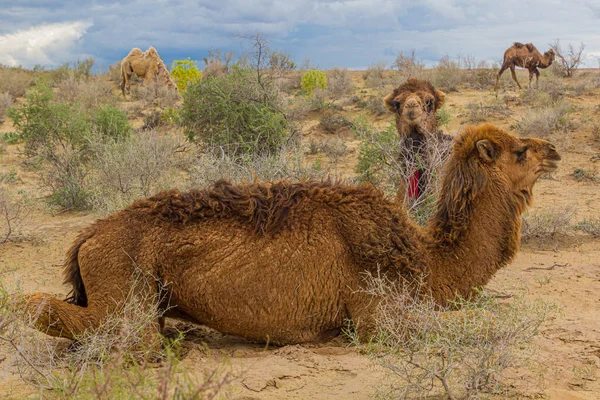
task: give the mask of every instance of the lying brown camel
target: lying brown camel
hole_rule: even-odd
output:
[[[551,143],[540,139],[515,137],[489,124],[466,127],[455,139],[452,153],[445,167],[437,211],[424,229],[413,223],[401,207],[385,198],[381,190],[371,185],[354,186],[328,181],[285,181],[236,185],[221,180],[208,189],[185,192],[170,190],[136,202],[123,210],[97,221],[81,233],[68,252],[65,264],[66,282],[73,290],[69,301],[62,301],[46,294],[37,293],[28,296],[28,311],[37,317],[36,327],[51,335],[75,339],[89,329],[94,329],[123,304],[128,293],[156,294],[161,289],[166,300],[159,307],[169,307],[166,313],[207,325],[222,332],[281,345],[324,340],[338,334],[348,319],[355,323],[361,338],[368,338],[375,328],[374,316],[379,299],[363,290],[365,272],[380,273],[397,282],[424,275],[425,285],[438,303],[444,305],[458,295],[469,296],[474,288],[485,285],[497,271],[511,261],[520,246],[521,214],[532,201],[534,183],[542,174],[556,169],[561,158]],[[151,278],[132,288],[133,278],[139,270]],[[158,319],[152,330],[156,336],[159,324]],[[148,302],[146,309],[157,307],[156,303]]]
[[[176,90],[177,88],[167,69],[162,60],[159,56],[155,48],[151,46],[146,52],[142,52],[139,48],[133,48],[130,52],[121,62],[121,78],[122,80],[120,86],[124,97],[126,89],[130,94],[130,80],[133,73],[143,80],[144,84],[148,84],[155,81],[167,86],[171,89]]]
[[[389,95],[384,98],[384,104],[396,117],[396,129],[401,139],[400,166],[408,180],[407,194],[409,199],[415,199],[425,196],[429,193],[429,181],[428,172],[434,168],[434,152],[439,150],[436,159],[445,159],[448,154],[452,137],[441,132],[438,128],[436,113],[444,104],[446,96],[442,91],[436,89],[430,82],[410,77],[406,82],[395,89]]]
[[[555,58],[555,54],[552,48],[542,55],[535,47],[532,43],[523,44],[519,42],[514,42],[512,46],[505,51],[503,59],[503,63],[498,73],[494,88],[496,92],[499,79],[504,71],[510,67],[512,78],[521,90],[521,86],[517,79],[515,71],[515,67],[525,68],[529,70],[529,86],[531,86],[531,82],[534,75],[536,76],[536,86],[540,75],[538,68],[546,68],[551,65]]]

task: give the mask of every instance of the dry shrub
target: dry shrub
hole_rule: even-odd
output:
[[[431,82],[438,88],[447,92],[458,91],[459,84],[463,81],[466,72],[462,70],[458,62],[450,59],[449,55],[444,55],[440,60],[436,68],[432,71]]]
[[[440,176],[442,168],[450,153],[451,141],[438,141],[436,137],[432,135],[425,150],[424,160],[418,155],[413,155],[401,163],[401,149],[405,146],[404,139],[399,137],[394,123],[391,123],[385,130],[378,130],[364,118],[358,118],[353,125],[353,130],[361,140],[360,152],[358,157],[357,178],[359,182],[370,182],[379,186],[390,197],[396,196],[403,203],[409,214],[417,223],[424,224],[435,211],[435,202],[438,196]],[[417,169],[423,169],[428,177],[428,184],[423,194],[416,198],[409,198],[407,189],[412,176]]]
[[[136,199],[149,196],[162,189],[172,187],[178,183],[173,180],[177,152],[182,150],[181,144],[176,140],[168,136],[160,136],[154,131],[147,131],[132,136],[126,140],[94,140],[91,148],[94,158],[93,169],[86,187],[90,193],[90,203],[96,211],[107,214],[123,208]]]
[[[25,194],[16,194],[4,187],[0,186],[0,245],[10,241],[15,241],[24,240],[26,228],[30,220],[30,216],[32,209],[32,200]]]
[[[352,124],[347,118],[342,115],[336,114],[326,114],[321,117],[319,121],[319,127],[328,133],[335,134],[340,130],[344,128],[348,128],[352,126]]]
[[[599,178],[597,168],[593,167],[590,169],[576,168],[572,174],[575,180],[582,182],[586,181],[595,183],[600,182],[600,176]]]
[[[121,76],[121,62],[123,61],[119,61],[114,64],[110,65],[109,68],[108,72],[109,80],[113,82],[118,82],[120,83],[122,79]]]
[[[145,107],[155,105],[163,108],[170,107],[174,107],[179,100],[178,92],[159,82],[153,81],[147,84],[141,83],[132,88],[132,93],[134,98],[143,102]]]
[[[32,72],[23,69],[19,67],[8,67],[0,65],[0,93],[9,93],[13,99],[25,96],[26,90],[34,84],[34,77]]]
[[[92,77],[88,79],[81,79],[72,74],[57,83],[55,97],[57,101],[64,102],[73,106],[76,105],[84,110],[93,110],[104,104],[113,104],[116,100],[113,95],[113,85],[101,77]]]
[[[466,105],[467,113],[467,121],[471,123],[478,123],[487,121],[492,118],[502,118],[511,115],[511,111],[506,107],[506,103],[500,99],[495,98],[484,104],[483,100],[478,103],[470,103]]]
[[[371,64],[363,74],[363,79],[365,82],[365,86],[369,88],[380,88],[384,86],[388,83],[386,79],[387,64],[384,62],[378,62],[380,63]]]
[[[404,53],[404,52],[400,50],[393,64],[400,73],[402,75],[406,77],[410,76],[415,77],[421,77],[422,73],[425,68],[425,64],[420,60],[417,59],[415,49],[412,49],[410,55]]]
[[[526,242],[534,238],[543,239],[553,238],[557,235],[564,235],[568,233],[571,225],[571,221],[575,214],[575,208],[571,205],[560,208],[552,208],[539,211],[530,211],[525,213],[522,218],[522,241]]]
[[[560,101],[553,105],[541,108],[527,110],[521,119],[514,124],[513,128],[521,135],[527,137],[539,137],[544,138],[554,132],[566,132],[571,131],[575,127],[573,123],[569,121],[566,115],[571,108],[570,104],[565,101]]]
[[[575,227],[578,230],[582,231],[595,237],[600,237],[600,217],[591,217],[579,222]]]
[[[5,368],[15,370],[26,383],[39,390],[42,397],[89,399],[108,398],[130,399],[149,398],[163,399],[172,398],[215,398],[233,378],[231,372],[222,366],[213,370],[206,369],[199,375],[193,376],[181,366],[177,354],[182,335],[164,342],[164,350],[160,350],[160,339],[157,334],[158,319],[165,310],[158,309],[162,299],[146,288],[161,286],[154,278],[136,268],[131,277],[131,289],[126,295],[125,301],[97,328],[78,337],[75,346],[66,347],[68,341],[48,337],[33,328],[34,316],[25,314],[19,300],[23,295],[19,292],[10,294],[0,281],[0,344],[11,355],[4,364]],[[162,360],[158,367],[155,362],[159,356]]]
[[[308,99],[303,96],[297,96],[283,101],[283,105],[284,109],[284,113],[287,119],[291,121],[300,121],[304,119],[312,109],[311,103]]]
[[[2,92],[4,93],[0,93],[0,123],[2,123],[6,115],[6,111],[11,107],[12,103],[12,99],[11,95],[7,92]]]
[[[336,68],[326,71],[327,83],[327,90],[328,96],[333,98],[336,100],[341,97],[350,93],[353,91],[354,87],[349,74],[347,68]]]
[[[367,275],[366,280],[367,292],[381,299],[376,316],[377,334],[368,344],[360,345],[355,333],[349,333],[361,349],[385,369],[387,375],[376,388],[381,398],[440,398],[444,395],[451,399],[468,398],[481,398],[484,394],[507,395],[515,378],[521,381],[529,377],[519,374],[517,378],[511,373],[514,369],[532,363],[537,349],[531,342],[538,333],[540,326],[556,312],[556,306],[540,299],[527,301],[522,293],[503,303],[484,291],[477,293],[470,300],[458,299],[449,308],[442,308],[436,305],[420,281],[410,281],[378,275]]]
[[[348,154],[349,150],[346,145],[345,141],[341,138],[329,138],[325,140],[314,141],[314,140],[309,143],[309,154],[316,154],[320,151],[327,155],[329,158],[330,165],[338,162],[340,158]]]
[[[336,175],[335,171],[331,168],[317,169],[306,166],[299,143],[294,143],[281,150],[278,154],[272,155],[249,154],[241,158],[231,156],[221,152],[211,149],[198,155],[189,169],[190,187],[195,188],[202,188],[207,187],[220,179],[226,179],[235,183],[250,182],[256,179],[267,181],[273,181],[281,179],[288,179],[297,180],[305,178],[317,178]]]

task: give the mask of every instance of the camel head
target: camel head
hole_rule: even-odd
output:
[[[177,89],[175,82],[174,82],[162,60],[158,60],[160,61],[157,61],[157,67],[156,78],[158,82],[165,84],[171,89]]]
[[[467,228],[468,222],[473,214],[475,205],[487,204],[489,208],[495,210],[496,218],[491,223],[502,223],[498,215],[503,215],[510,220],[520,220],[520,216],[532,202],[532,189],[535,183],[542,174],[556,171],[561,158],[553,145],[549,141],[533,138],[518,138],[490,124],[484,124],[477,126],[468,126],[455,138],[452,153],[444,167],[445,173],[442,179],[437,215],[432,221],[434,229],[447,240],[456,241]]]
[[[456,137],[452,154],[446,167],[450,175],[459,172],[448,183],[455,186],[454,190],[447,189],[459,196],[458,191],[470,190],[472,199],[487,186],[491,185],[501,192],[515,194],[524,207],[531,204],[533,185],[543,173],[549,173],[556,170],[561,159],[553,144],[545,140],[534,138],[518,138],[490,124],[483,124],[479,126],[468,126],[460,135]]]
[[[544,56],[546,59],[549,66],[555,59],[555,53],[553,49],[550,49],[544,53]]]
[[[441,108],[445,100],[445,93],[435,89],[430,82],[414,78],[409,78],[405,83],[397,88],[390,94],[384,98],[385,106],[396,115],[398,129],[400,134],[407,134],[410,130],[415,130],[422,134],[426,132],[432,132],[436,130],[437,126],[435,115],[438,109]]]

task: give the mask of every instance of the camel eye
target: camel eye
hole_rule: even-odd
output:
[[[425,105],[427,112],[428,112],[432,111],[434,107],[434,99],[427,99]]]
[[[517,157],[517,162],[524,162],[527,157],[527,152],[528,148],[527,146],[523,148],[516,151],[515,152],[515,153]]]

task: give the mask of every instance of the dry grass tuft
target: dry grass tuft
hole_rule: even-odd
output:
[[[564,235],[568,234],[571,225],[571,221],[575,214],[575,208],[571,205],[561,208],[552,208],[539,211],[528,212],[523,215],[522,220],[522,241],[526,242],[534,238],[543,239],[553,238],[557,235]]]
[[[155,278],[136,269],[131,277],[132,285],[123,304],[96,329],[87,332],[78,338],[75,345],[68,346],[69,341],[46,336],[33,328],[34,315],[23,314],[21,292],[11,293],[0,283],[0,345],[5,349],[12,349],[11,356],[3,365],[6,371],[16,371],[23,381],[40,392],[40,397],[90,399],[107,398],[131,399],[148,398],[163,399],[204,398],[211,399],[221,395],[233,377],[229,369],[224,366],[193,376],[180,365],[178,350],[183,335],[164,341],[161,351],[161,338],[149,332],[157,332],[158,320],[162,313],[158,307],[162,299],[143,289],[157,284]]]
[[[451,399],[468,398],[480,398],[485,394],[507,395],[511,389],[512,369],[531,363],[537,349],[531,342],[538,333],[540,326],[556,312],[556,306],[538,299],[528,302],[522,293],[505,302],[501,302],[485,291],[479,292],[471,300],[459,299],[449,308],[439,308],[427,293],[426,288],[418,281],[410,282],[400,279],[369,275],[365,278],[369,293],[382,299],[377,312],[377,335],[367,344],[359,344],[355,333],[350,333],[350,338],[367,354],[386,370],[387,376],[376,389],[382,398],[437,398],[443,396]],[[519,380],[528,378],[520,375]]]

